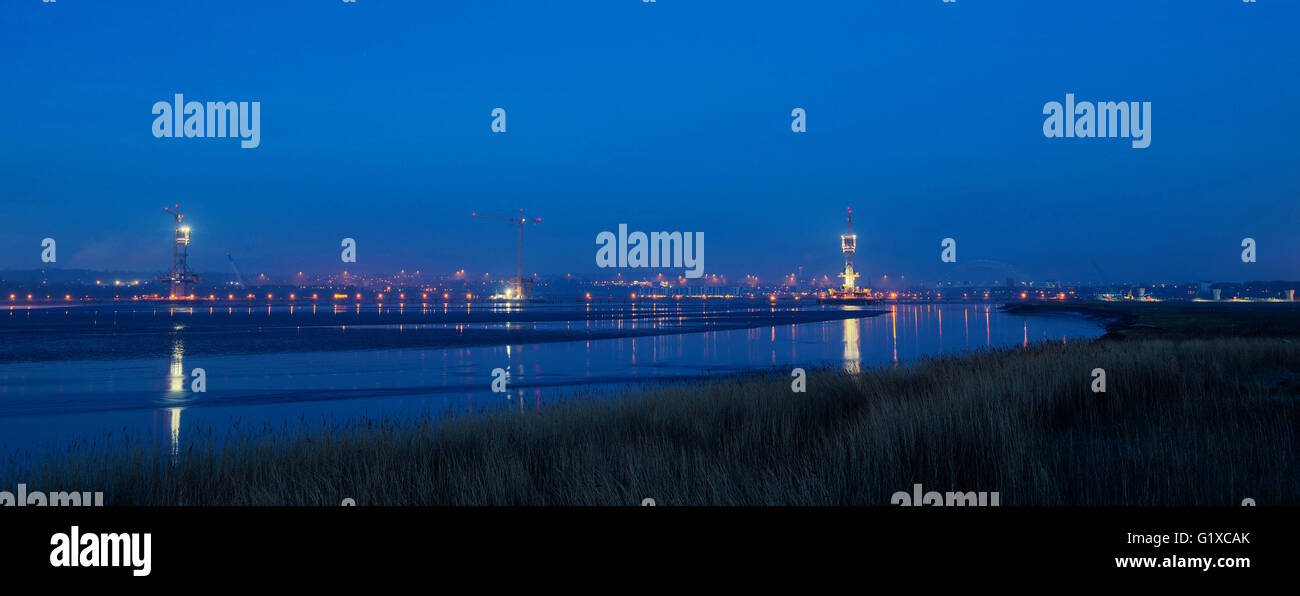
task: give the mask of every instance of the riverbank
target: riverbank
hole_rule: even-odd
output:
[[[921,483],[925,490],[999,492],[1001,505],[1235,505],[1250,497],[1260,504],[1300,503],[1300,438],[1300,344],[1285,337],[1178,337],[1177,314],[1166,315],[1165,337],[1120,336],[1127,340],[1056,343],[930,359],[905,367],[869,369],[858,375],[835,369],[809,369],[806,393],[793,393],[788,376],[767,374],[671,385],[638,391],[613,400],[573,399],[533,413],[501,411],[470,417],[367,420],[325,428],[251,431],[224,443],[197,441],[175,456],[162,447],[123,441],[108,450],[80,446],[36,462],[12,460],[0,466],[0,488],[25,482],[30,490],[103,490],[110,505],[336,505],[349,497],[361,505],[638,505],[647,497],[662,505],[890,505],[890,495]],[[1192,326],[1202,335],[1239,326],[1234,312]],[[1092,370],[1106,370],[1106,392],[1092,392]]]
[[[1004,305],[1002,309],[1006,313],[1034,316],[1074,314],[1096,321],[1108,330],[1107,339],[1182,339],[1236,337],[1300,337],[1300,302],[1147,302],[1127,300],[1111,302],[1094,301],[1080,302],[1017,302]]]

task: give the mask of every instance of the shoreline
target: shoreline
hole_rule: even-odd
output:
[[[1007,303],[998,308],[1004,313],[1028,316],[1056,316],[1064,314],[1073,314],[1094,322],[1107,331],[1100,338],[1116,339],[1120,337],[1117,332],[1130,327],[1136,321],[1137,317],[1131,313],[1114,313],[1091,307],[1085,304],[1049,304],[1027,303]]]
[[[1138,302],[1130,301],[1112,302],[1088,301],[1075,303],[1006,303],[1000,310],[1009,314],[1049,316],[1070,313],[1096,321],[1106,329],[1105,340],[1222,338],[1227,337],[1300,337],[1300,302],[1261,303],[1207,302]]]
[[[305,325],[284,315],[226,325],[215,317],[194,321],[180,330],[170,318],[124,335],[107,326],[88,333],[85,327],[42,328],[41,343],[25,342],[27,329],[22,326],[0,327],[0,363],[48,362],[66,360],[68,353],[76,353],[79,360],[123,360],[145,358],[168,358],[171,354],[171,342],[188,334],[201,334],[202,342],[193,342],[187,349],[187,356],[209,356],[288,353],[333,352],[360,350],[461,348],[664,336],[869,318],[888,313],[884,310],[809,310],[787,309],[774,311],[692,311],[675,316],[671,311],[634,313],[626,319],[604,311],[589,318],[580,314],[535,313],[523,316],[513,313],[466,318],[456,313],[444,318],[421,315],[414,319],[393,318],[383,319],[376,313],[342,321],[334,320]],[[657,317],[681,318],[671,326],[657,328],[576,330],[560,329],[535,330],[527,327],[539,323],[585,323],[596,321],[646,320]],[[458,326],[508,324],[516,328],[474,328],[469,335]],[[56,347],[47,347],[49,335],[67,335]],[[266,330],[280,331],[293,329],[293,334],[284,333],[266,339]],[[393,325],[412,328],[399,336],[392,332]]]
[[[664,505],[889,505],[891,496],[918,483],[942,491],[999,491],[1002,505],[1233,505],[1248,497],[1269,504],[1300,504],[1300,461],[1293,456],[1300,447],[1300,342],[1274,337],[1238,337],[1221,331],[1252,320],[1250,312],[1216,313],[1217,319],[1199,319],[1185,326],[1217,337],[1179,337],[1179,327],[1123,327],[1167,335],[1008,348],[944,355],[899,367],[865,368],[858,373],[822,367],[807,370],[807,393],[796,393],[782,371],[628,390],[614,400],[573,400],[537,413],[507,410],[443,419],[350,419],[339,427],[265,433],[251,431],[223,444],[193,443],[182,455],[138,443],[99,454],[78,445],[24,465],[0,465],[0,486],[23,482],[34,490],[69,486],[104,492],[108,505],[335,505],[347,497],[362,505],[634,505],[649,497]],[[1108,371],[1106,392],[1094,393],[1088,373],[1098,367]],[[1186,321],[1178,312],[1163,313],[1169,321]]]

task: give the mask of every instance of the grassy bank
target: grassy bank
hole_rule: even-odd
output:
[[[929,491],[998,491],[1003,505],[1150,504],[1235,505],[1248,496],[1263,504],[1300,502],[1300,343],[1273,337],[1201,339],[1137,339],[1060,344],[936,359],[901,368],[872,370],[856,375],[828,369],[809,371],[808,393],[792,394],[788,376],[765,375],[656,388],[611,401],[576,402],[546,407],[540,414],[504,411],[469,419],[366,422],[308,433],[249,435],[226,443],[193,446],[176,459],[154,447],[123,447],[104,455],[77,448],[38,463],[0,465],[0,488],[25,482],[32,488],[105,490],[109,504],[337,504],[347,496],[364,505],[636,505],[649,496],[662,505],[888,505],[890,495],[920,482]],[[1108,392],[1095,395],[1090,389],[1092,369],[1106,369]]]
[[[1231,337],[1300,337],[1300,302],[1151,302],[1127,300],[1110,302],[1019,302],[1006,305],[1003,310],[1010,313],[1029,315],[1046,315],[1069,312],[1083,315],[1096,320],[1108,328],[1108,339],[1185,339]]]

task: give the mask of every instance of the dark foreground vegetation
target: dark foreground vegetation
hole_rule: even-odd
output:
[[[666,505],[890,505],[890,495],[921,483],[926,491],[997,491],[1002,505],[1235,505],[1250,497],[1260,505],[1300,503],[1300,346],[1277,322],[1278,336],[1226,337],[1230,314],[1203,320],[1218,336],[1190,338],[1167,322],[1165,335],[1059,344],[934,359],[901,368],[871,369],[857,375],[833,369],[809,370],[807,393],[793,393],[785,372],[646,389],[611,401],[574,400],[527,414],[508,411],[473,418],[367,421],[311,431],[269,433],[192,446],[177,457],[155,446],[123,446],[105,453],[80,447],[33,464],[12,461],[0,468],[0,488],[26,482],[31,490],[103,489],[108,504],[245,505],[337,505],[346,497],[362,505],[639,505],[645,497]],[[1105,369],[1106,393],[1092,393],[1092,370]]]

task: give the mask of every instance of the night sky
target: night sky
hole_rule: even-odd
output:
[[[632,230],[704,232],[706,273],[774,279],[797,268],[834,275],[847,204],[855,210],[859,268],[869,280],[886,273],[918,281],[970,278],[1102,281],[1093,263],[1112,281],[1300,279],[1299,159],[1300,3],[1278,0],[1041,2],[1004,0],[791,2],[674,0],[342,2],[5,0],[1,5],[0,269],[39,269],[42,237],[58,240],[58,267],[163,271],[169,264],[170,221],[161,208],[179,202],[194,230],[191,266],[200,271],[227,271],[227,251],[250,273],[415,270],[514,273],[514,229],[505,223],[470,218],[471,211],[507,215],[521,208],[545,222],[526,231],[526,272],[609,277],[594,264],[596,235],[626,222]],[[236,139],[154,139],[152,105],[178,93],[197,101],[261,101],[261,146],[243,150]],[[1127,139],[1045,139],[1043,105],[1071,93],[1087,101],[1149,101],[1153,107],[1151,146],[1134,150]],[[958,265],[940,263],[940,240],[958,239]],[[1242,264],[1240,242],[1249,235],[1258,241],[1259,262]],[[343,237],[358,241],[358,264],[339,262]],[[492,134],[490,112],[507,109],[507,133]],[[807,133],[791,132],[791,109],[807,110]]]

